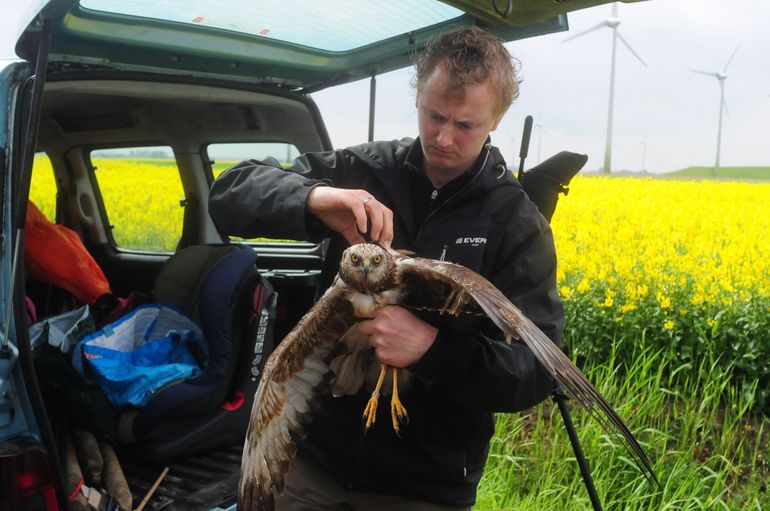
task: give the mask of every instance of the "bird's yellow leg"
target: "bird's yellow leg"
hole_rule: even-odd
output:
[[[388,366],[384,364],[381,364],[381,371],[375,388],[367,404],[363,413],[363,418],[367,420],[365,426],[367,431],[376,420],[376,413],[380,392]]]
[[[399,398],[398,391],[397,377],[399,369],[393,367],[393,386],[391,404],[391,412],[393,427],[396,433],[399,434],[399,423],[407,421],[408,417],[406,409],[402,404]]]

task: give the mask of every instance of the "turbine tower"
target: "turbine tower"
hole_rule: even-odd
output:
[[[609,174],[611,171],[612,147],[612,134],[614,95],[615,71],[616,50],[618,38],[622,42],[635,57],[647,68],[647,65],[618,31],[618,26],[621,22],[618,15],[617,3],[613,3],[611,14],[609,18],[590,28],[564,40],[561,42],[566,42],[586,34],[605,27],[611,28],[613,33],[612,40],[612,47],[610,73],[609,99],[607,129],[604,162],[604,173]]]
[[[711,72],[696,70],[691,70],[692,72],[714,77],[718,80],[720,88],[719,118],[716,151],[715,169],[720,168],[721,137],[722,131],[723,112],[728,110],[724,97],[724,84],[728,76],[726,73],[729,66],[741,45],[740,43],[730,56],[722,70],[717,72]]]

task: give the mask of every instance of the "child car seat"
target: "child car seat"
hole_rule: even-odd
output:
[[[203,372],[197,376],[162,389],[142,408],[130,409],[123,413],[118,428],[118,437],[121,442],[140,442],[143,457],[157,462],[207,451],[242,441],[245,436],[254,395],[263,366],[273,347],[273,327],[277,297],[268,281],[259,275],[256,268],[256,253],[247,246],[229,245],[197,245],[180,250],[165,263],[155,280],[156,301],[176,308],[200,325],[208,346],[208,358]]]

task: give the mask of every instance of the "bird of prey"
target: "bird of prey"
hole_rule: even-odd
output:
[[[314,402],[330,382],[334,395],[353,394],[370,381],[372,396],[363,413],[367,428],[372,425],[378,399],[389,368],[379,364],[365,337],[357,331],[357,312],[367,315],[379,307],[389,304],[456,315],[468,313],[486,314],[505,335],[507,342],[524,342],[553,378],[610,433],[614,431],[648,480],[657,482],[650,461],[630,431],[606,400],[561,350],[490,282],[473,271],[456,264],[411,256],[376,244],[362,243],[348,248],[342,255],[339,272],[332,285],[276,348],[267,361],[255,396],[243,452],[239,490],[239,508],[249,510],[273,510],[275,493],[283,492],[284,479],[296,450],[290,434],[303,434],[302,424],[310,421]],[[392,388],[391,411],[394,430],[398,431],[399,421],[406,416],[406,411],[398,396],[398,381],[408,385],[408,373],[392,368]]]

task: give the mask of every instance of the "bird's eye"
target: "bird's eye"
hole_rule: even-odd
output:
[[[351,261],[354,263],[358,263],[360,262],[360,258],[358,255],[354,254],[352,254],[351,257]]]
[[[375,264],[379,264],[382,260],[382,258],[380,255],[376,255],[373,260]]]

